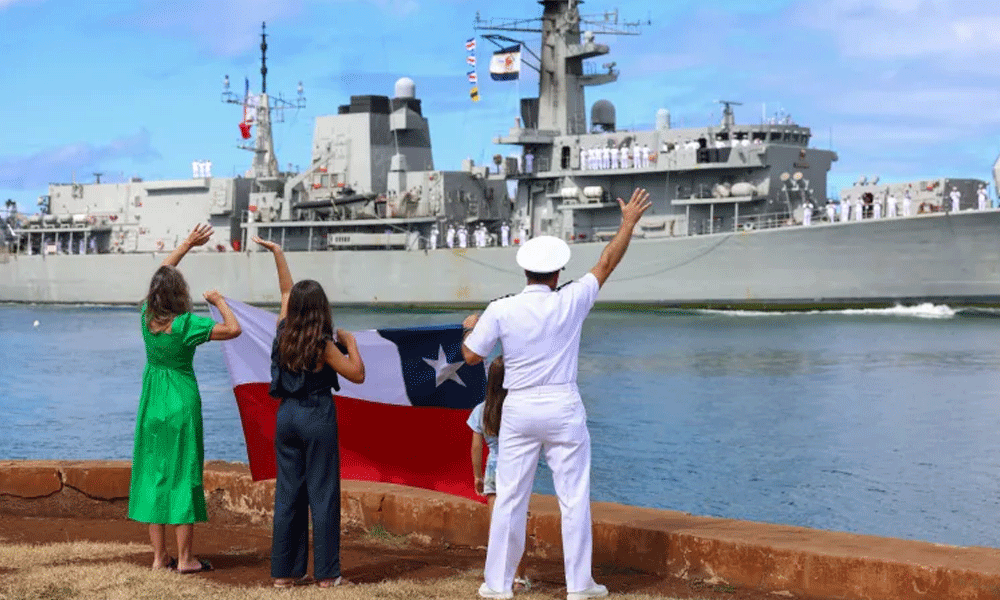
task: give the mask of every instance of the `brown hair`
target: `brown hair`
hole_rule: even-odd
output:
[[[289,295],[286,321],[279,340],[279,353],[281,364],[290,371],[296,372],[308,370],[317,371],[322,367],[327,340],[333,340],[333,324],[328,299],[321,285],[317,281],[307,279],[297,282],[292,288]]]
[[[192,311],[192,303],[186,281],[180,271],[175,267],[168,265],[162,265],[154,274],[150,282],[148,293],[145,299],[146,307],[145,315],[147,327],[154,323],[159,327],[166,327],[175,316]]]
[[[483,434],[493,437],[498,436],[500,425],[503,404],[508,392],[503,386],[505,369],[502,355],[495,358],[490,365],[488,373],[483,420]]]

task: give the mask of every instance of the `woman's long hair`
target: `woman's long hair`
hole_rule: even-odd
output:
[[[154,274],[150,282],[149,289],[146,299],[146,311],[145,316],[147,325],[156,324],[158,328],[164,328],[168,326],[175,316],[192,311],[192,303],[186,281],[180,271],[175,266],[163,265]]]
[[[279,353],[281,365],[292,372],[309,371],[318,371],[323,364],[326,342],[333,339],[333,324],[328,299],[321,285],[313,280],[303,280],[296,283],[291,289],[288,301],[286,321],[279,340]]]
[[[483,434],[493,437],[497,437],[499,432],[503,404],[508,392],[503,386],[505,369],[502,355],[494,359],[489,368],[488,375],[483,420]]]

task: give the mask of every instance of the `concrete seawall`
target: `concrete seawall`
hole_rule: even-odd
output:
[[[790,592],[796,596],[870,600],[1000,600],[1000,549],[961,547],[699,516],[671,511],[630,507],[611,503],[593,503],[595,563],[667,575],[705,579],[774,592]],[[131,464],[123,461],[0,461],[0,515],[89,518],[126,518]],[[485,505],[449,495],[389,484],[345,481],[342,487],[343,524],[368,529],[376,525],[421,544],[481,547],[486,544],[488,516]],[[204,481],[210,517],[214,523],[252,524],[269,528],[273,497],[273,481],[253,483],[245,464],[209,461],[206,465]],[[560,517],[555,497],[536,495],[532,498],[528,528],[528,551],[537,557],[554,558],[561,556]]]

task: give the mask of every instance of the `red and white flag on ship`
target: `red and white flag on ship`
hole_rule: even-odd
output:
[[[248,140],[251,136],[251,129],[254,117],[255,108],[251,104],[251,97],[249,89],[249,82],[248,78],[245,78],[245,90],[243,108],[243,119],[239,126],[242,138]]]
[[[461,356],[462,329],[457,325],[360,331],[355,334],[366,370],[366,381],[359,385],[340,379],[341,391],[333,396],[337,409],[342,479],[386,482],[440,491],[483,501],[475,492],[469,472],[471,431],[465,423],[471,409],[484,399],[486,379],[485,365],[466,365]],[[243,425],[251,474],[255,481],[276,477],[274,442],[276,415],[279,401],[270,396],[270,355],[277,322],[276,314],[226,298],[242,328],[240,337],[221,343]],[[221,319],[217,311],[212,307],[214,317]]]

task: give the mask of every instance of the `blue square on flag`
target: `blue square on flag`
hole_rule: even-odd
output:
[[[406,394],[413,406],[471,409],[484,398],[486,383],[485,370],[481,364],[474,367],[465,364],[461,351],[462,331],[461,326],[448,325],[444,326],[398,329],[378,329],[379,336],[397,345]]]

